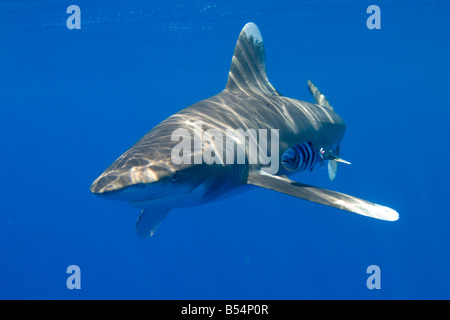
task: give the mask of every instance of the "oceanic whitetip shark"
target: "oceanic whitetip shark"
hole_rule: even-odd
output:
[[[345,131],[345,123],[335,112],[323,94],[308,80],[308,86],[316,103],[310,103],[283,96],[272,86],[267,77],[265,67],[265,52],[262,37],[256,24],[247,23],[241,32],[236,45],[226,87],[221,93],[181,110],[156,126],[120,157],[93,182],[91,189],[93,193],[106,199],[123,200],[142,210],[136,225],[138,235],[150,238],[171,209],[200,205],[238,193],[251,186],[265,188],[303,199],[381,220],[394,221],[398,219],[398,213],[392,209],[341,193],[312,186],[293,181],[287,177],[293,173],[313,168],[317,164],[323,165],[327,160],[330,180],[335,178],[338,162],[349,163],[339,157],[339,145]],[[173,134],[178,128],[194,135],[212,129],[226,137],[227,130],[271,130],[273,138],[278,138],[277,150],[270,150],[274,146],[264,141],[271,154],[277,156],[276,162],[283,164],[274,172],[267,169],[267,164],[248,162],[254,149],[245,146],[245,161],[217,161],[212,163],[205,161],[187,161],[176,164],[173,160],[173,151],[180,143],[180,139],[173,139]],[[195,148],[192,157],[197,157],[199,152],[223,150],[218,144],[224,142],[211,139],[208,143],[202,143]],[[244,141],[237,139],[236,146],[246,142],[244,135]]]

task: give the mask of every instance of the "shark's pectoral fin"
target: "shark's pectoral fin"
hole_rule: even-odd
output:
[[[164,208],[156,208],[154,209],[144,209],[141,213],[137,221],[136,225],[136,229],[137,233],[140,237],[147,238],[153,236],[161,222],[163,221],[170,209]]]
[[[387,207],[383,206],[345,194],[300,183],[291,180],[284,176],[275,176],[259,171],[252,171],[249,174],[247,183],[253,185],[276,191],[299,198],[329,206],[370,217],[388,221],[396,221],[399,217],[398,213],[394,210]]]

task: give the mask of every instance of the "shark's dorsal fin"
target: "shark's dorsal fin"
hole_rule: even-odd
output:
[[[235,48],[227,83],[226,90],[231,91],[240,91],[249,95],[261,93],[275,95],[281,95],[272,85],[268,80],[265,68],[265,51],[262,37],[258,28],[255,24],[250,22],[245,25],[241,32]]]

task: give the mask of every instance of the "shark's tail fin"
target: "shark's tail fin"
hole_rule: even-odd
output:
[[[339,157],[340,144],[337,144],[330,150],[325,151],[324,158],[325,160],[329,160],[328,163],[328,174],[330,180],[334,180],[337,174],[338,162],[347,164],[351,163],[340,158]],[[316,104],[326,107],[332,110],[334,110],[326,98],[310,80],[308,80],[308,87],[310,92],[314,99]]]

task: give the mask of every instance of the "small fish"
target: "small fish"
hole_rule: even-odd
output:
[[[298,172],[308,170],[312,171],[316,164],[320,164],[323,168],[324,161],[322,153],[313,146],[311,142],[307,142],[305,143],[299,144],[285,151],[282,156],[281,160],[284,167],[288,170],[294,172]]]

